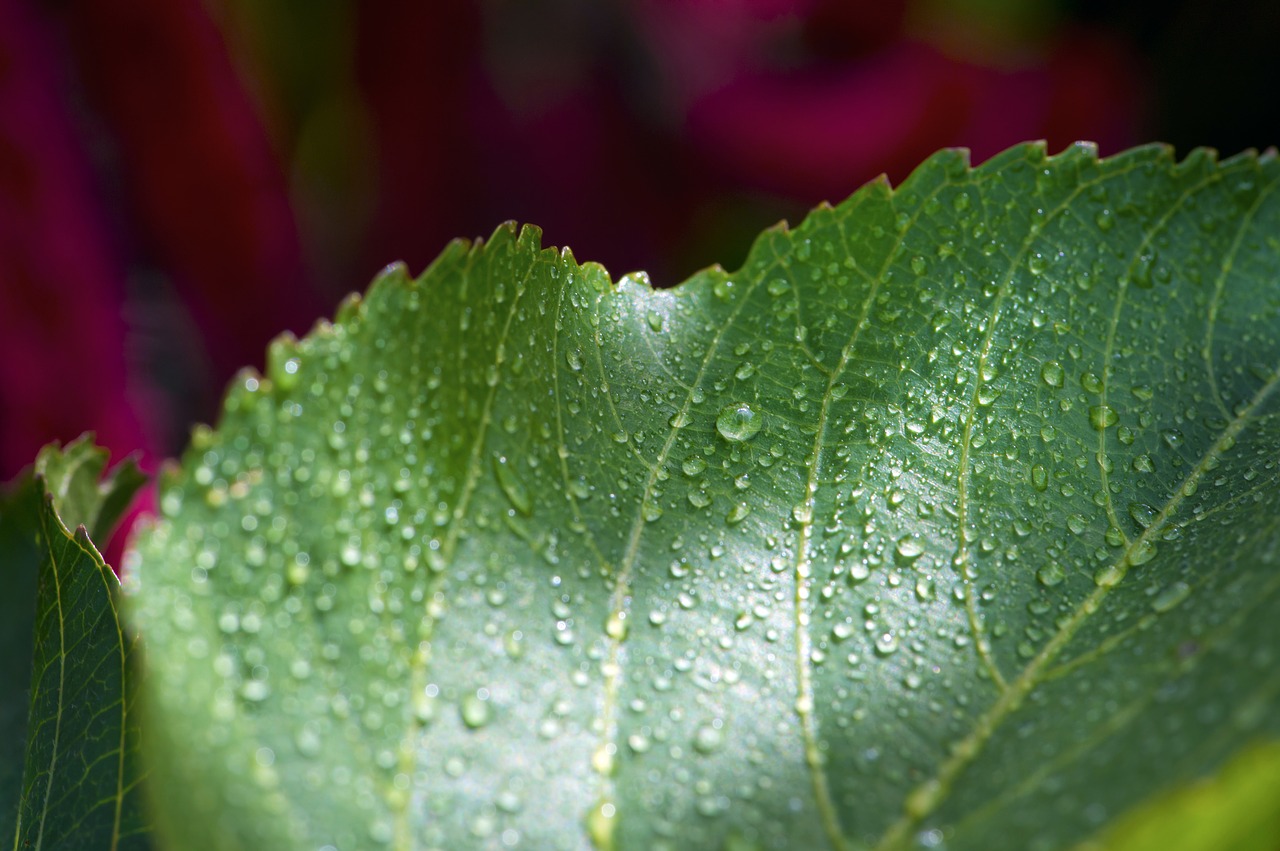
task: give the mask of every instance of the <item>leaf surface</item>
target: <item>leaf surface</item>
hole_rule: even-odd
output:
[[[130,677],[134,641],[124,636],[117,614],[118,582],[89,537],[88,526],[103,542],[145,479],[130,460],[103,476],[108,455],[87,436],[64,447],[45,447],[33,467],[0,503],[0,546],[6,590],[0,601],[5,657],[0,673],[0,718],[5,735],[0,758],[0,834],[16,849],[144,849],[149,847],[140,791],[139,734]]]
[[[167,518],[139,545],[131,607],[149,647],[158,814],[182,847],[273,848],[1066,848],[1094,836],[1152,795],[1212,772],[1248,741],[1280,735],[1277,368],[1280,364],[1280,166],[1269,156],[1218,161],[1202,150],[1180,163],[1155,146],[1101,161],[1084,145],[1048,159],[1040,146],[1021,146],[971,170],[962,152],[940,152],[895,191],[879,181],[796,227],[763,233],[740,271],[710,269],[667,291],[541,247],[537,229],[500,228],[486,245],[454,244],[415,282],[395,267],[301,343],[282,338],[269,353],[266,377],[247,374],[230,390],[218,430],[202,430],[160,499]]]

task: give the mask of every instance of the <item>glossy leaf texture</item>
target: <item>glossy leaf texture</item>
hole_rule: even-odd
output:
[[[90,530],[103,542],[145,479],[130,460],[104,476],[108,454],[85,437],[66,446],[48,446],[0,505],[0,549],[7,592],[0,596],[0,621],[5,648],[0,698],[4,737],[0,774],[0,832],[15,849],[143,849],[150,848],[141,792],[140,737],[131,674],[136,641],[124,635],[117,611],[119,584],[90,539]]]
[[[130,614],[148,643],[149,740],[159,821],[174,844],[190,848],[1064,848],[1089,840],[1155,796],[1213,772],[1247,743],[1280,734],[1280,610],[1277,368],[1280,364],[1280,167],[1275,160],[1142,148],[1102,161],[1084,144],[1051,158],[1030,144],[971,169],[961,151],[936,154],[897,189],[873,182],[840,205],[763,234],[738,272],[712,268],[667,291],[542,247],[537,229],[500,228],[485,245],[454,244],[416,281],[395,266],[301,343],[284,338],[270,350],[265,377],[246,373],[230,391],[219,427],[201,432],[160,498],[165,516],[134,552]]]

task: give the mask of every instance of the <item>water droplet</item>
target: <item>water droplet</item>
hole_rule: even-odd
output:
[[[593,770],[598,774],[605,777],[611,776],[617,771],[616,746],[612,743],[605,743],[597,747],[592,754],[591,763]]]
[[[1157,548],[1155,544],[1149,540],[1141,540],[1127,555],[1126,560],[1129,566],[1138,566],[1146,563],[1152,560],[1157,553]]]
[[[487,690],[483,689],[476,692],[466,695],[461,702],[460,709],[461,718],[468,728],[477,729],[484,727],[491,720],[492,712],[489,703]]]
[[[923,554],[924,548],[920,541],[912,535],[907,535],[902,537],[897,541],[896,548],[897,555],[902,559],[907,561],[911,561]]]
[[[252,702],[260,702],[266,699],[270,693],[270,686],[265,680],[257,679],[250,679],[244,683],[240,690],[241,696],[246,700]]]
[[[726,516],[726,522],[731,525],[737,524],[747,517],[751,512],[750,506],[745,503],[737,503],[729,512]]]
[[[588,812],[585,819],[585,827],[592,843],[598,851],[615,851],[615,836],[618,820],[616,807],[609,799],[603,799]]]
[[[267,359],[267,375],[279,390],[287,392],[297,386],[299,379],[299,373],[301,366],[299,359],[293,355],[297,343],[289,334],[273,342],[269,347]]]
[[[619,612],[612,612],[608,618],[605,625],[605,633],[612,639],[619,641],[624,640],[627,634],[627,627],[625,617],[625,613]]]
[[[699,753],[708,754],[715,752],[724,744],[723,724],[718,720],[712,724],[699,727],[695,734],[693,746]]]
[[[1145,503],[1131,502],[1128,506],[1128,511],[1130,516],[1139,527],[1144,530],[1150,527],[1158,515],[1158,511],[1153,507]]]
[[[899,642],[897,636],[891,632],[886,632],[877,636],[875,640],[875,649],[878,654],[886,656],[895,653],[899,646]]]
[[[580,350],[574,349],[566,351],[566,361],[569,367],[576,372],[581,370],[583,366],[582,354]]]
[[[744,402],[727,405],[720,412],[716,421],[716,427],[721,436],[731,442],[744,442],[750,440],[758,434],[763,424],[763,416],[757,412],[748,404]]]
[[[1153,610],[1160,613],[1167,612],[1181,603],[1189,596],[1191,589],[1189,583],[1178,581],[1163,589],[1152,601],[1151,605]]]
[[[1057,585],[1063,581],[1066,575],[1064,570],[1061,565],[1055,562],[1052,562],[1043,566],[1038,570],[1036,575],[1039,582],[1047,587],[1052,587]]]
[[[495,455],[493,460],[496,478],[502,490],[512,505],[521,515],[528,516],[532,514],[533,503],[528,489],[519,478],[505,456]]]
[[[1100,230],[1104,232],[1108,232],[1113,228],[1115,221],[1115,217],[1111,210],[1107,209],[1102,209],[1097,212],[1094,218],[1095,223]]]
[[[1034,488],[1038,491],[1044,492],[1048,486],[1048,474],[1046,468],[1040,464],[1035,464],[1031,470],[1031,481]]]
[[[1081,374],[1080,379],[1081,385],[1087,392],[1097,394],[1102,392],[1104,388],[1102,380],[1096,373],[1087,371]]]
[[[682,462],[682,469],[687,476],[696,476],[703,472],[707,467],[707,463],[704,458],[696,455],[690,455]]]
[[[1119,420],[1118,415],[1110,406],[1104,405],[1098,405],[1089,407],[1089,417],[1091,425],[1097,430],[1103,430],[1116,424]]]
[[[1065,381],[1065,372],[1061,364],[1056,361],[1047,361],[1042,365],[1040,373],[1042,380],[1049,386],[1055,388],[1063,388]]]
[[[314,758],[320,754],[322,747],[322,740],[320,735],[313,724],[304,724],[295,732],[295,744],[300,754],[307,758]]]
[[[1094,576],[1094,581],[1099,587],[1110,588],[1118,584],[1125,576],[1126,568],[1123,563],[1116,563],[1102,568],[1097,571]]]

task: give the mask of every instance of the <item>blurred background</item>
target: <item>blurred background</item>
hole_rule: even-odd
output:
[[[1104,155],[1145,140],[1217,147],[1224,155],[1280,142],[1274,84],[1280,77],[1280,18],[1271,2],[1020,0],[460,0],[447,3],[321,0],[0,0],[0,482],[31,461],[42,444],[93,429],[116,455],[141,451],[148,465],[182,450],[192,422],[213,420],[224,384],[242,365],[260,365],[268,339],[287,328],[300,335],[390,261],[402,259],[417,273],[455,236],[485,236],[507,218],[543,226],[546,244],[571,246],[579,260],[600,260],[615,274],[647,269],[657,285],[671,285],[712,261],[734,269],[759,229],[827,200],[837,202],[881,172],[897,181],[942,146],[967,146],[977,163],[1013,143],[1043,138],[1053,152],[1080,138],[1097,141]]]

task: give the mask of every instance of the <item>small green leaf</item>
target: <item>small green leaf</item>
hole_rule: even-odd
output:
[[[1087,145],[1047,159],[1041,146],[1020,146],[973,170],[958,151],[935,155],[896,191],[879,181],[794,228],[766,231],[738,272],[712,268],[665,292],[540,246],[540,233],[503,227],[482,247],[455,243],[415,282],[395,267],[306,339],[273,345],[266,378],[246,373],[230,392],[219,428],[201,431],[160,501],[166,517],[138,546],[130,613],[147,640],[157,818],[182,848],[607,848],[1062,849],[1099,835],[1155,794],[1215,773],[1246,742],[1280,735],[1279,369],[1280,365],[1280,166],[1272,156],[1217,160],[1202,150],[1180,163],[1158,146],[1099,161]]]
[[[64,449],[54,445],[47,446],[40,452],[34,467],[36,474],[43,478],[45,491],[55,499],[58,515],[63,526],[70,530],[84,525],[92,541],[105,542],[147,479],[130,457],[107,472],[108,454],[94,444],[91,433],[71,442]]]
[[[0,621],[6,656],[0,671],[0,728],[6,731],[0,754],[0,835],[13,838],[13,848],[149,848],[139,789],[139,734],[129,670],[135,640],[123,636],[116,612],[118,583],[91,540],[84,524],[91,524],[104,541],[144,479],[132,462],[121,464],[100,482],[108,455],[84,437],[62,449],[52,445],[42,451],[34,467],[0,503],[0,548],[6,591],[0,598]]]

